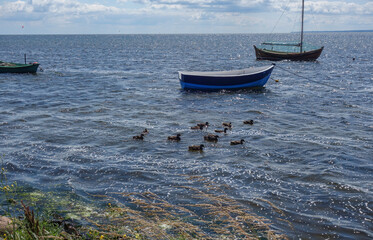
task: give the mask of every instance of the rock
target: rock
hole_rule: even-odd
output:
[[[9,218],[4,216],[0,216],[0,233],[3,233],[7,231],[11,231],[13,229],[12,220]]]

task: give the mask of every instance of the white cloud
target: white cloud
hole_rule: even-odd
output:
[[[305,1],[305,10],[307,13],[320,14],[344,14],[353,15],[360,14],[369,15],[369,14],[373,15],[373,2],[363,1],[353,1],[349,0],[341,1],[335,1],[331,0],[329,1],[323,0],[319,1],[316,0],[312,1]],[[300,1],[292,2],[287,3],[274,0],[272,0],[272,4],[274,7],[283,11],[284,10],[294,12],[299,12],[300,8]]]
[[[306,6],[308,10],[315,13],[324,14],[373,14],[373,3],[369,2],[364,4],[360,4],[352,2],[334,1],[335,2],[321,1],[312,1],[314,2],[309,2]]]
[[[138,5],[137,11],[148,11],[154,9],[164,10],[166,15],[168,10],[197,11],[206,13],[223,12],[259,12],[268,11],[270,8],[282,10],[287,10],[291,12],[299,11],[300,1],[260,0],[117,0],[123,4],[133,3]],[[0,5],[0,16],[9,15],[20,13],[28,13],[37,12],[40,14],[51,14],[55,15],[72,14],[109,13],[118,13],[129,12],[124,9],[119,7],[109,6],[97,3],[83,3],[78,0],[18,0],[16,1],[8,1]],[[349,0],[341,1],[312,0],[314,1],[306,1],[306,11],[319,14],[373,14],[373,2],[358,2]]]
[[[119,12],[119,9],[115,7],[110,7],[100,4],[95,4],[79,3],[78,1],[66,0],[30,0],[26,1],[22,1],[8,2],[0,6],[0,17],[17,15],[21,14],[25,14],[27,19],[27,14],[38,14],[40,19],[47,16],[51,18],[56,17],[63,15],[73,15],[69,17],[71,17],[75,15],[97,13],[112,13]]]
[[[141,4],[146,8],[159,9],[182,9],[186,10],[188,9],[199,10],[203,10],[207,12],[217,12],[221,11],[232,12],[238,12],[245,11],[249,8],[255,8],[257,9],[265,7],[267,2],[270,0],[253,0],[249,1],[245,0],[131,0],[133,1],[127,0],[123,0],[119,2],[123,2],[126,3],[131,2]]]
[[[147,29],[151,27],[158,28],[158,32],[170,29],[169,25],[178,26],[193,25],[210,32],[220,27],[226,29],[243,29],[247,31],[251,29],[260,29],[255,31],[262,31],[267,32],[271,30],[283,11],[287,14],[283,17],[288,21],[283,26],[287,25],[299,16],[300,6],[300,0],[111,0],[101,1],[95,0],[91,1],[87,0],[8,0],[0,3],[0,19],[3,23],[2,27],[11,22],[34,23],[41,27],[54,24],[55,28],[64,26],[65,29],[77,29],[84,24],[84,28],[91,24],[92,29],[99,29],[105,23],[105,27],[118,28],[125,26],[141,29]],[[334,28],[338,24],[337,19],[342,24],[341,19],[354,19],[354,23],[349,23],[349,26],[365,24],[371,20],[373,15],[373,2],[369,0],[306,0],[306,20],[316,19],[315,24],[320,23],[321,19],[325,23],[332,22]],[[277,31],[287,30],[283,28]]]
[[[17,1],[15,2],[7,2],[2,6],[0,6],[0,14],[9,14],[19,12],[32,12],[33,8],[25,2],[23,1]]]

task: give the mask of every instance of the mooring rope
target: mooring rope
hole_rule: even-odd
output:
[[[296,76],[300,77],[312,82],[316,83],[320,85],[322,85],[335,89],[340,89],[339,87],[328,84],[313,80],[311,78],[303,76],[287,69],[278,65],[277,63],[276,66],[276,67],[281,69]]]

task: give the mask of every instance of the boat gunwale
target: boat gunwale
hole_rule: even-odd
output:
[[[261,45],[277,46],[289,46],[300,47],[301,43],[297,42],[262,42]]]
[[[0,64],[3,63],[9,64],[13,64],[12,66],[8,66],[0,65],[0,67],[3,68],[16,68],[29,67],[37,65],[41,65],[39,63],[23,64],[19,63],[7,62],[0,61]]]

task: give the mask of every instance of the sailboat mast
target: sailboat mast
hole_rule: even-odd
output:
[[[302,0],[302,16],[301,31],[301,35],[300,48],[300,52],[302,52],[303,48],[303,35],[304,19],[304,0]]]

